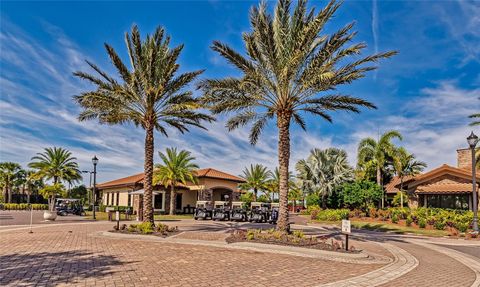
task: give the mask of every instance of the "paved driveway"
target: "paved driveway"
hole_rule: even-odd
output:
[[[64,216],[58,216],[56,222],[46,222],[43,218],[43,211],[33,211],[32,214],[29,211],[0,211],[0,227],[15,225],[30,225],[31,215],[32,215],[32,224],[65,223],[72,222],[87,221],[84,217],[72,215]]]
[[[480,286],[480,260],[469,253],[479,247],[477,242],[442,239],[422,239],[371,232],[360,233],[352,238],[352,243],[374,255],[387,256],[394,260],[391,264],[380,263],[370,264],[349,263],[331,259],[321,259],[282,253],[227,248],[205,244],[185,244],[182,240],[209,242],[223,240],[227,231],[233,228],[253,228],[259,225],[206,221],[183,220],[167,222],[170,225],[178,225],[183,232],[176,243],[147,239],[106,237],[103,233],[114,226],[111,222],[83,222],[49,225],[38,225],[33,228],[33,233],[28,233],[29,227],[5,227],[0,230],[0,286],[185,286],[321,286],[331,282],[330,286],[442,286],[449,287]],[[309,232],[332,233],[331,229],[312,225]],[[383,280],[372,280],[378,276],[387,278]]]

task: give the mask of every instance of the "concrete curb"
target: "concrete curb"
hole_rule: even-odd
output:
[[[393,254],[394,258],[393,262],[385,266],[371,272],[351,278],[339,281],[318,285],[318,287],[369,287],[378,286],[391,281],[409,272],[418,266],[419,262],[416,258],[406,251],[391,244],[386,243],[382,245],[392,254]]]
[[[353,254],[304,248],[278,245],[245,242],[233,243],[229,244],[223,241],[213,241],[186,239],[182,239],[173,237],[164,238],[147,235],[128,234],[116,233],[102,231],[95,234],[98,236],[120,239],[124,239],[145,241],[167,243],[182,244],[213,247],[240,250],[268,253],[281,254],[286,255],[320,259],[345,263],[362,264],[387,264],[392,262],[392,259],[386,256],[377,256],[373,257],[368,254],[364,253]]]

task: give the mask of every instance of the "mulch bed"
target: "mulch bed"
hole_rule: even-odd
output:
[[[227,243],[245,242],[249,242],[267,244],[286,246],[298,247],[312,249],[331,251],[339,252],[344,253],[360,253],[362,250],[356,250],[354,246],[350,246],[347,252],[344,247],[344,241],[340,242],[334,239],[328,240],[327,236],[317,237],[309,236],[305,236],[302,238],[294,237],[294,235],[290,235],[284,236],[277,238],[270,236],[265,233],[258,237],[253,238],[247,238],[247,230],[237,230],[232,233],[225,239]]]
[[[133,232],[126,230],[110,230],[107,232],[116,233],[126,234],[135,235],[144,235],[155,236],[163,238],[166,238],[181,233],[180,231],[164,233],[156,232],[146,234],[146,233],[137,232]]]

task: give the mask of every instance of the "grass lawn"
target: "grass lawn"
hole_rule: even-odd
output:
[[[415,227],[409,227],[401,225],[388,222],[377,222],[379,221],[371,222],[363,221],[359,220],[351,219],[352,228],[383,232],[389,232],[399,234],[412,234],[425,236],[440,237],[449,235],[448,231],[444,230],[426,229]],[[334,225],[340,227],[342,222],[338,221],[323,221],[315,220],[311,222],[313,222],[328,225]]]
[[[194,215],[188,214],[190,215],[155,215],[154,218],[155,220],[164,221],[171,221],[183,219],[192,219]],[[108,214],[105,212],[96,212],[96,220],[108,220]],[[86,214],[86,218],[89,219],[93,219],[93,215],[91,211],[87,211]],[[125,217],[124,218],[124,214],[121,214],[121,220],[123,221]],[[133,220],[135,220],[135,216],[133,216],[129,217]]]

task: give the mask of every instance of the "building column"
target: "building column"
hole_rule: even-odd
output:
[[[427,196],[425,193],[423,196],[424,200],[424,204],[423,207],[428,207],[427,204]]]

